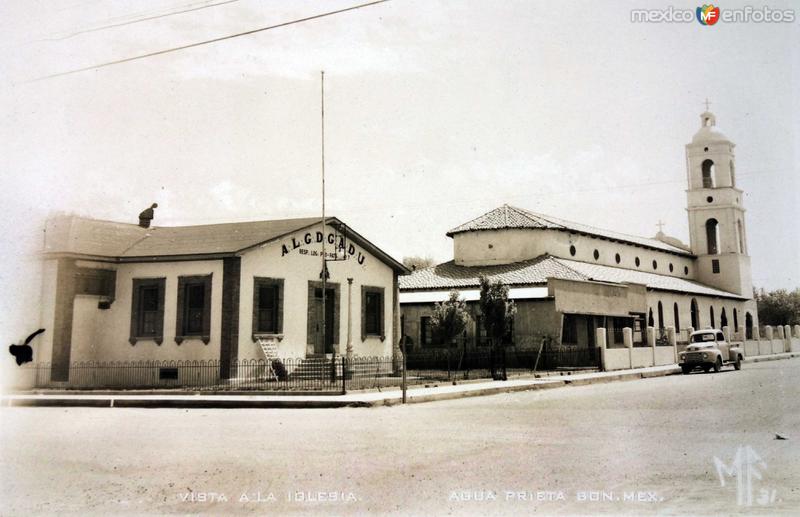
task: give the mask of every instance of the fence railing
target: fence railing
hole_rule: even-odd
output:
[[[401,360],[391,357],[356,357],[348,359],[339,355],[332,358],[281,358],[269,362],[263,359],[235,361],[225,368],[218,360],[198,361],[80,362],[58,369],[47,363],[30,363],[17,369],[15,385],[19,388],[67,389],[186,389],[194,391],[221,391],[302,392],[306,391],[336,393],[354,390],[393,386],[400,386],[402,375]],[[446,380],[492,378],[492,372],[504,371],[510,375],[565,368],[598,367],[599,353],[596,347],[588,348],[568,347],[519,350],[512,347],[464,352],[463,348],[450,347],[410,352],[406,360],[406,378],[409,385]]]

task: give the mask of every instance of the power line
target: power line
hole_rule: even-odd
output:
[[[62,37],[44,38],[38,41],[59,41],[68,39],[78,35],[94,32],[111,28],[115,28],[119,27],[171,16],[209,8],[232,3],[240,0],[227,0],[222,2],[197,6],[192,4],[185,6],[183,10],[169,12],[122,22],[114,23],[92,28],[77,31]]]
[[[255,29],[189,44],[122,59],[58,73],[36,78],[27,82],[33,82],[72,74],[138,60],[205,45],[265,31],[321,18],[387,2],[391,0],[377,0],[371,2],[290,21],[270,26]]]

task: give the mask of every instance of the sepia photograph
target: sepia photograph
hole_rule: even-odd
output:
[[[1,0],[0,7],[0,160],[2,205],[0,259],[0,516],[122,515],[508,516],[800,515],[800,4],[789,0],[714,3],[565,0]]]

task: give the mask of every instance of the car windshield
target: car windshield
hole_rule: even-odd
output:
[[[715,338],[713,333],[703,333],[699,334],[692,335],[692,342],[695,343],[714,342]]]

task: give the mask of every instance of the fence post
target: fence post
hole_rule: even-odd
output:
[[[607,338],[607,332],[605,328],[599,327],[596,330],[596,343],[600,353],[600,367],[601,371],[606,371],[606,360]]]
[[[769,341],[773,340],[773,330],[772,326],[766,326],[765,329],[765,339]]]
[[[789,325],[785,325],[784,328],[784,352],[790,352],[791,350],[791,328]]]
[[[346,356],[341,356],[342,368],[342,395],[346,394],[346,390],[347,368],[349,367],[348,363],[347,358]]]
[[[679,362],[678,361],[677,350],[677,340],[676,331],[675,327],[666,327],[668,341],[673,350],[673,354],[675,363]]]
[[[757,341],[761,340],[760,328],[757,326],[753,326],[752,330],[753,334],[753,339]]]
[[[629,362],[629,369],[632,368],[633,362],[632,354],[633,342],[633,338],[632,329],[629,327],[623,327],[623,341],[624,345],[628,348]]]
[[[746,329],[744,325],[740,325],[737,331],[738,337],[737,335],[737,340],[742,341],[743,343],[747,341]]]

